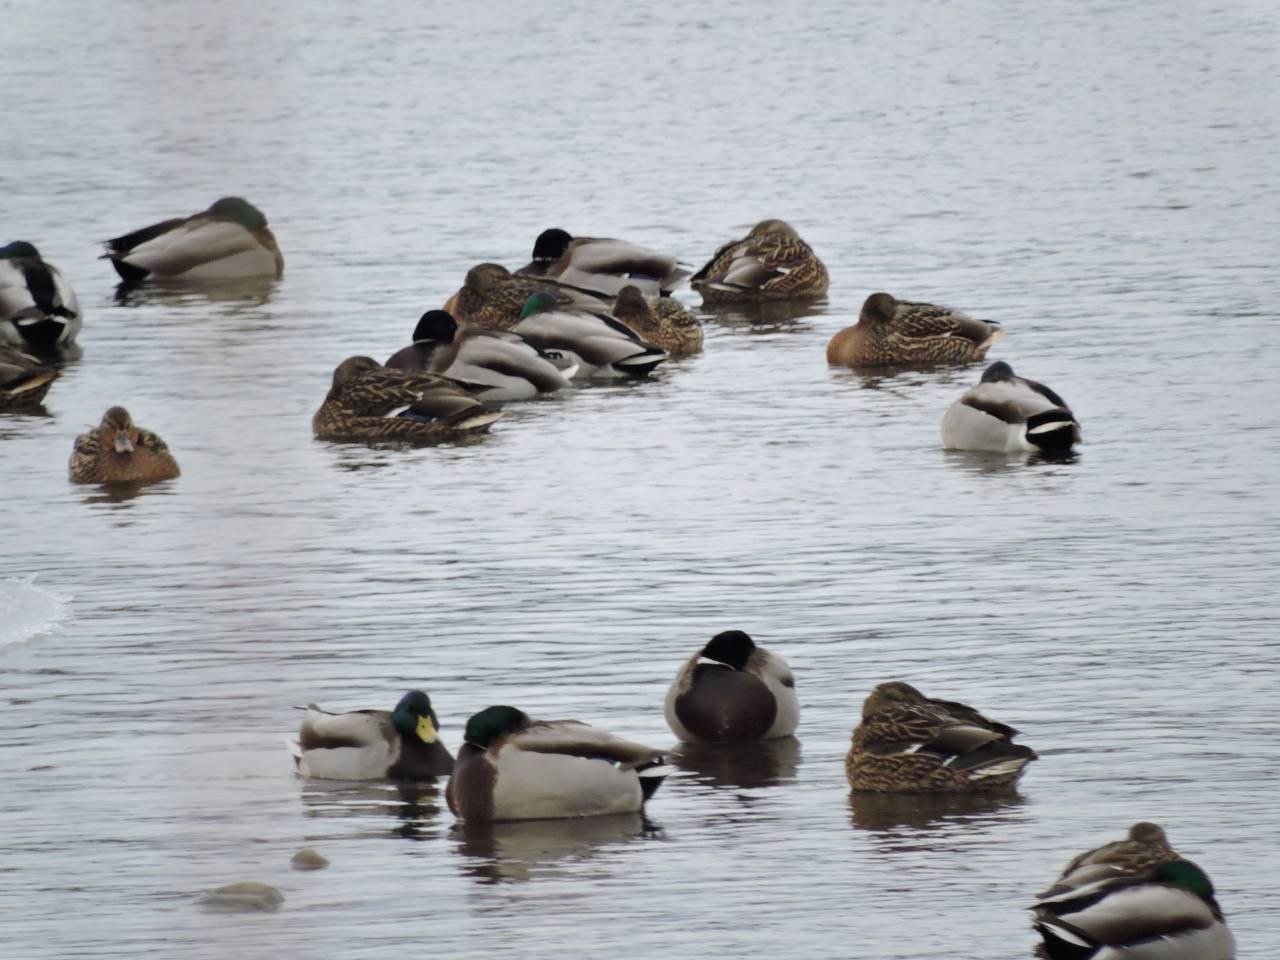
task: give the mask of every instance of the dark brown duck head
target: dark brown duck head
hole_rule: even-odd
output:
[[[911,685],[900,681],[894,681],[878,684],[866,699],[862,709],[862,716],[864,720],[880,712],[900,706],[924,703],[927,698]]]
[[[860,315],[860,322],[873,323],[886,323],[892,321],[895,315],[898,303],[892,295],[884,292],[877,292],[869,296],[864,302]]]
[[[139,434],[127,410],[121,406],[113,406],[106,411],[100,425],[100,435],[103,448],[118,456],[126,456],[134,452],[138,444]]]
[[[798,240],[800,235],[787,223],[779,219],[767,219],[755,224],[748,237],[753,238],[776,235]]]

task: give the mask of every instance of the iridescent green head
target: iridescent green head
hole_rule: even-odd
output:
[[[493,741],[507,734],[521,730],[529,725],[531,719],[521,711],[511,706],[499,705],[489,707],[473,715],[468,721],[465,731],[465,742],[486,750]]]
[[[38,258],[39,254],[34,245],[24,241],[14,241],[0,248],[0,259]]]
[[[428,695],[418,689],[405,694],[398,703],[391,717],[393,725],[400,734],[407,738],[415,738],[424,743],[433,743],[436,739],[439,725]]]
[[[252,231],[258,230],[267,226],[267,219],[258,209],[246,200],[239,197],[224,197],[214,202],[208,210],[210,214],[232,221]]]
[[[538,313],[556,309],[559,302],[550,294],[542,291],[538,291],[530,295],[525,302],[521,311],[521,319],[529,317]]]

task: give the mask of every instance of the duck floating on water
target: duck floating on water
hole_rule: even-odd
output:
[[[0,410],[31,410],[40,406],[54,381],[61,374],[57,368],[44,364],[38,359],[12,347],[0,345]]]
[[[963,363],[983,359],[990,346],[1004,334],[996,323],[978,319],[948,307],[899,300],[887,293],[880,292],[870,295],[864,303],[857,323],[836,333],[827,345],[828,364],[861,367]]]
[[[561,308],[554,298],[544,292],[537,292],[528,298],[522,312],[522,319],[512,330],[541,350],[557,352],[576,364],[578,378],[603,379],[621,377],[643,378],[669,357],[660,347],[645,341],[633,330],[607,313]]]
[[[428,695],[420,690],[412,690],[403,695],[393,711],[367,709],[340,713],[327,712],[314,704],[308,705],[296,741],[288,742],[298,773],[305,777],[341,780],[376,780],[420,781],[450,775],[454,759],[439,738],[440,725]]]
[[[702,326],[694,313],[672,297],[645,297],[637,286],[629,285],[622,288],[616,296],[611,314],[645,340],[665,350],[672,359],[686,357],[702,350],[704,337]]]
[[[1043,384],[1017,376],[1008,362],[998,361],[987,368],[979,382],[951,405],[942,419],[941,434],[944,447],[953,449],[1012,453],[1030,451],[1065,453],[1081,440],[1080,427],[1071,410],[1058,394]]]
[[[638,812],[670,772],[661,752],[574,720],[539,721],[508,705],[489,707],[470,717],[446,793],[449,808],[461,821],[476,822],[575,817]]]
[[[169,219],[106,241],[104,258],[109,259],[123,281],[130,285],[151,277],[169,280],[204,282],[234,281],[262,277],[281,277],[283,270],[283,258],[265,215],[252,204],[240,197],[222,197],[206,210],[187,217]]]
[[[141,484],[174,479],[180,475],[179,467],[163,440],[155,433],[136,426],[125,407],[113,406],[106,411],[99,426],[81,435],[76,439],[69,465],[71,481],[79,483],[120,484]]]
[[[756,302],[784,300],[811,301],[825,298],[829,285],[828,270],[812,249],[789,224],[776,218],[759,222],[744,238],[722,245],[707,263],[690,278],[690,285],[701,294],[705,304]]]
[[[0,248],[0,342],[41,358],[58,358],[73,344],[82,326],[82,314],[75,293],[58,268],[44,261],[36,247],[26,241],[14,241]]]
[[[732,630],[717,634],[682,665],[666,696],[665,715],[668,724],[677,737],[686,742],[762,740],[792,736],[798,724],[799,708],[792,671],[781,656],[759,646],[744,631]]]
[[[680,266],[675,256],[621,240],[602,238],[574,237],[561,228],[550,228],[542,232],[535,242],[531,262],[517,271],[518,275],[544,277],[574,288],[612,299],[625,285],[635,285],[646,295],[668,295],[690,276],[690,271]]]
[[[865,700],[860,721],[853,733],[851,747],[846,757],[846,774],[853,790],[910,793],[991,792],[1012,789],[1036,754],[1030,747],[1012,742],[1018,730],[987,718],[965,704],[928,698],[906,682],[879,683]]]

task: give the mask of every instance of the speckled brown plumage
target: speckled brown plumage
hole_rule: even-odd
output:
[[[988,792],[1011,789],[1036,754],[1029,747],[1011,742],[1016,729],[991,720],[964,704],[930,699],[906,683],[894,682],[878,685],[867,698],[846,759],[846,772],[852,789],[882,792]]]
[[[0,346],[0,410],[28,410],[39,407],[52,385],[61,373],[55,368],[44,364],[35,358],[10,346]]]
[[[840,330],[827,345],[827,363],[857,367],[920,364],[963,363],[981,359],[1003,332],[995,323],[977,319],[947,307],[898,300],[886,293],[874,293],[865,300],[857,325]]]
[[[319,439],[354,442],[387,442],[432,443],[486,430],[501,414],[482,403],[451,380],[432,374],[416,373],[384,367],[369,357],[351,357],[335,369],[330,391],[313,418],[313,431]]]
[[[703,344],[703,329],[696,316],[681,303],[670,297],[645,297],[636,286],[628,286],[619,291],[611,313],[638,334],[641,338],[662,348],[673,358],[685,357],[701,351]]]
[[[726,244],[718,249],[709,262],[693,275],[690,282],[708,304],[774,300],[816,300],[827,296],[829,277],[826,267],[804,240],[784,221],[772,219],[759,222],[746,237]]]
[[[579,305],[585,297],[598,308],[601,302],[569,290],[551,281],[510,273],[506,268],[494,263],[481,263],[468,271],[462,288],[447,301],[443,308],[461,325],[469,325],[488,329],[509,330],[519,322],[524,304],[530,295],[540,291],[550,293],[563,306]]]
[[[177,478],[181,472],[163,440],[153,432],[135,426],[126,408],[117,406],[107,409],[99,426],[77,438],[69,464],[71,480],[78,483],[148,483]]]
[[[1125,839],[1108,843],[1083,853],[1072,859],[1062,871],[1060,878],[1073,873],[1081,867],[1097,864],[1106,864],[1117,868],[1123,873],[1135,875],[1159,864],[1180,859],[1179,854],[1173,850],[1163,829],[1156,824],[1149,822],[1138,822],[1131,827]]]

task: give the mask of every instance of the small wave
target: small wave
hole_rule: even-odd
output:
[[[70,598],[35,583],[35,575],[22,579],[0,579],[0,648],[29,641],[49,634],[68,617],[70,610]]]

